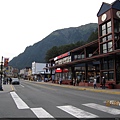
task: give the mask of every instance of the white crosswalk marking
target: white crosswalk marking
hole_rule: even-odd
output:
[[[39,118],[55,118],[51,115],[46,111],[42,108],[31,108],[31,109],[35,115]]]
[[[70,105],[66,105],[68,106],[57,106],[58,108],[72,115],[77,118],[94,118],[98,117],[98,116],[91,113],[85,111],[77,108]]]
[[[19,110],[20,109],[29,109],[29,107],[18,95],[14,92],[10,92],[11,95]]]
[[[112,108],[105,106],[93,103],[88,103],[86,104],[81,104],[83,105],[91,108],[105,112],[113,115],[117,115],[120,114],[120,110],[113,108]]]
[[[44,109],[40,107],[36,108],[30,108],[18,95],[14,92],[10,92],[11,95],[18,109],[29,109],[39,118],[55,118],[45,110]],[[73,116],[77,118],[93,118],[100,117],[96,115],[86,111],[78,108],[71,105],[67,105],[63,106],[55,106],[58,108]],[[81,104],[83,105],[90,108],[104,112],[114,115],[118,115],[120,114],[120,110],[118,109],[113,108],[97,104],[93,103],[87,103],[85,104]]]

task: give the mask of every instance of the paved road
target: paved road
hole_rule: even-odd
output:
[[[99,93],[97,89],[95,93],[94,89],[89,88],[78,88],[78,87],[52,84],[45,83],[39,82],[35,82],[21,81],[21,85],[13,85],[15,86],[7,85],[5,87],[6,91],[2,92],[0,92],[1,99],[0,100],[0,111],[0,117],[15,118],[15,117],[20,118],[72,118],[101,118],[106,117],[110,119],[115,118],[120,118],[120,104],[116,103],[120,101],[120,97],[118,93],[117,94],[115,93],[114,95],[112,92],[119,92],[119,90],[110,91],[113,94],[108,93],[104,93],[100,89]],[[111,101],[114,100],[116,101]]]

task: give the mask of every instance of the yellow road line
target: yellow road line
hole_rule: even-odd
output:
[[[14,88],[12,84],[11,87],[12,91],[14,91]]]

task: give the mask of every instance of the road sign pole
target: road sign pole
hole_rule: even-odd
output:
[[[2,55],[1,64],[1,68],[0,75],[1,73],[0,80],[0,91],[3,91],[2,84],[3,71],[3,57]]]

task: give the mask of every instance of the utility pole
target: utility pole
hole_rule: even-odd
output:
[[[1,64],[0,68],[1,66],[0,70],[1,68],[0,75],[1,73],[0,80],[0,91],[3,91],[2,85],[2,81],[3,69],[3,55],[0,63],[1,63]]]

